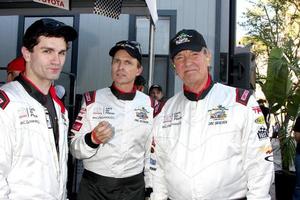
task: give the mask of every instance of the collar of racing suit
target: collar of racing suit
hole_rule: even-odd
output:
[[[116,87],[114,83],[110,86],[111,91],[114,95],[115,97],[116,95],[117,99],[122,100],[133,100],[136,94],[136,86],[134,86],[132,90],[128,93],[129,92],[125,92]]]
[[[23,75],[21,74],[22,75],[18,76],[15,80],[19,82],[24,88],[28,93],[28,94],[42,105],[46,109],[45,112],[46,116],[49,116],[49,118],[53,131],[55,142],[57,153],[59,152],[59,127],[58,122],[57,115],[53,101],[56,96],[54,87],[51,85],[49,89],[49,94],[45,95],[28,79]],[[47,127],[50,128],[50,125]]]
[[[184,94],[187,99],[191,101],[197,101],[202,99],[205,98],[205,97],[213,86],[214,84],[214,82],[212,80],[210,75],[208,75],[208,78],[206,83],[204,87],[200,92],[196,93],[193,92],[188,90],[186,86],[185,85],[183,86]]]

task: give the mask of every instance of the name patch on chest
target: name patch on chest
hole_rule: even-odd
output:
[[[18,109],[17,114],[18,112],[18,116],[20,120],[20,124],[22,125],[36,123],[36,124],[40,124],[40,122],[38,118],[37,112],[36,112],[35,108],[31,107],[26,107],[28,108],[22,108]]]
[[[92,118],[95,119],[115,119],[115,112],[114,112],[112,107],[108,106],[105,106],[101,107],[96,107],[93,109]]]
[[[162,128],[168,128],[172,126],[176,126],[181,125],[181,122],[182,116],[181,112],[177,112],[169,114],[168,114],[164,116],[163,124]]]

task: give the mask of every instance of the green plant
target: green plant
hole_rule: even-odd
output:
[[[284,52],[285,49],[276,47],[276,48],[271,49],[268,60],[268,65],[267,74],[265,82],[260,82],[263,91],[269,104],[270,112],[275,118],[275,124],[278,129],[278,138],[280,142],[281,153],[282,161],[282,170],[288,170],[295,157],[295,143],[294,139],[291,134],[292,133],[291,129],[293,122],[297,115],[299,111],[300,93],[299,76],[299,72],[298,59],[294,60],[289,60],[289,59]]]
[[[288,170],[294,160],[295,152],[295,143],[291,129],[295,118],[299,112],[300,92],[299,86],[300,74],[299,62],[300,48],[300,5],[299,0],[255,0],[257,1],[248,0],[253,5],[244,14],[245,20],[241,25],[248,29],[248,37],[243,39],[244,45],[253,44],[252,50],[258,59],[257,60],[259,66],[257,70],[257,83],[261,86],[269,105],[271,115],[275,118],[271,125],[271,131],[274,125],[280,144],[282,170]],[[267,68],[267,74],[264,73]]]

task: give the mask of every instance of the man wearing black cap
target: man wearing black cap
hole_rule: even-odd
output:
[[[149,188],[149,162],[151,139],[152,115],[153,111],[150,98],[142,92],[136,90],[134,83],[136,76],[140,75],[142,71],[141,61],[142,57],[139,44],[133,41],[120,41],[111,48],[109,54],[112,58],[111,69],[111,73],[113,82],[111,86],[106,88],[84,94],[84,102],[72,130],[75,135],[71,142],[71,153],[78,159],[83,159],[84,170],[79,189],[78,200],[114,200],[118,199],[127,200],[145,200],[145,186]]]
[[[154,146],[151,162],[153,171],[153,192],[150,200],[164,200],[168,197],[173,200],[200,199],[251,199],[270,200],[269,189],[273,179],[273,163],[269,161],[272,154],[267,130],[264,122],[262,113],[255,99],[248,91],[227,86],[213,82],[208,70],[211,55],[201,34],[194,30],[181,30],[170,42],[170,55],[177,74],[184,84],[183,90],[167,101],[161,112],[156,118],[153,126]]]
[[[54,88],[52,84],[53,80],[58,79],[64,64],[68,47],[68,42],[76,39],[77,33],[73,28],[53,19],[43,18],[35,22],[27,29],[23,38],[23,46],[21,50],[26,64],[25,71],[13,81],[4,85],[0,89],[0,136],[1,140],[0,145],[0,199],[35,199],[62,200],[67,198],[66,186],[67,178],[67,167],[68,145],[67,139],[68,129],[68,115],[66,110],[62,103],[57,96]]]

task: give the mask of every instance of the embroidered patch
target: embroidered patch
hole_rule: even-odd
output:
[[[228,109],[221,105],[219,105],[215,108],[211,108],[213,109],[208,110],[208,112],[210,116],[209,124],[207,125],[212,125],[227,124],[227,113]]]
[[[149,112],[150,111],[148,111],[143,107],[139,108],[134,109],[136,118],[135,117],[134,121],[139,122],[145,123],[149,123],[148,118],[149,120],[149,115],[148,117]]]
[[[260,114],[262,112],[260,107],[258,106],[254,106],[256,107],[252,107],[252,109],[256,114]]]
[[[6,94],[3,90],[0,90],[0,107],[4,110],[8,104],[9,104],[10,100]]]
[[[81,129],[82,125],[83,124],[79,122],[75,122],[72,127],[73,130],[78,131]]]
[[[184,43],[190,42],[190,39],[188,39],[192,37],[192,36],[185,33],[182,33],[176,37],[175,40],[176,45],[178,45]]]
[[[244,105],[247,105],[248,103],[248,101],[251,95],[251,92],[247,90],[239,88],[236,88],[236,102],[240,103]]]
[[[259,116],[259,117],[255,119],[255,123],[258,124],[265,124],[265,121],[264,116]]]
[[[95,99],[96,91],[91,91],[84,94],[85,101],[87,106],[90,105],[90,104],[95,102]]]
[[[268,132],[266,128],[264,127],[260,127],[260,128],[257,133],[259,140],[268,138],[269,136],[268,137]]]

